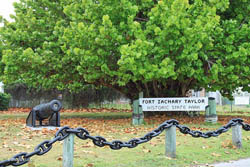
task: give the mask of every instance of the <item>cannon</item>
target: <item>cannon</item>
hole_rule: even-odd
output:
[[[62,107],[62,105],[60,101],[56,100],[52,100],[51,102],[43,104],[38,105],[33,108],[30,112],[26,120],[26,125],[31,127],[44,126],[53,126],[60,127],[60,114],[59,112]],[[45,120],[48,119],[48,123],[47,124],[43,124],[44,119]],[[39,121],[39,125],[36,124],[37,121]]]

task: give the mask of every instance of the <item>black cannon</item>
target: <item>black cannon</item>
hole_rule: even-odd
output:
[[[62,105],[60,101],[56,100],[52,100],[52,101],[48,103],[42,104],[36,106],[30,111],[29,115],[26,120],[26,125],[31,127],[44,126],[53,126],[60,127],[60,114],[59,112],[62,107]],[[48,123],[47,124],[43,124],[43,120],[45,120],[48,119]],[[39,121],[39,125],[36,125],[36,121]]]

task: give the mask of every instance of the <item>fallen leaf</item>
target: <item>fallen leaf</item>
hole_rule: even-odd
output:
[[[146,149],[141,150],[145,153],[150,153],[152,151],[148,149]]]
[[[217,153],[211,153],[211,155],[216,157],[220,157],[221,155]]]

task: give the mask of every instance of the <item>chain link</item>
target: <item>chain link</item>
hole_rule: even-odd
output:
[[[87,137],[89,134],[89,133],[86,129],[82,128],[76,128],[76,130],[80,131],[77,133],[76,134],[77,137],[83,140],[85,140],[89,138]]]
[[[48,140],[46,140],[44,141],[38,145],[35,149],[36,152],[38,149],[39,153],[38,151],[37,155],[43,155],[49,151],[51,150],[52,146],[53,145],[49,145],[50,141]]]
[[[241,123],[242,127],[245,131],[250,131],[250,125],[249,124]]]
[[[210,131],[203,133],[205,132],[191,130],[188,126],[180,125],[178,121],[173,119],[172,120],[168,120],[161,124],[154,130],[146,134],[142,137],[129,140],[130,141],[124,142],[119,140],[115,140],[110,142],[105,139],[104,137],[100,136],[91,136],[87,130],[83,128],[78,128],[72,129],[67,126],[63,127],[56,132],[55,137],[51,140],[46,140],[41,143],[35,147],[34,151],[30,153],[23,152],[16,155],[11,158],[11,159],[0,162],[0,167],[4,167],[12,165],[13,166],[20,166],[29,162],[30,158],[36,155],[40,156],[43,155],[51,150],[54,143],[61,141],[68,137],[71,134],[75,134],[79,138],[83,140],[91,139],[95,146],[101,147],[108,146],[114,150],[118,150],[124,147],[129,148],[134,148],[141,144],[149,141],[153,138],[161,134],[164,130],[169,128],[175,126],[179,129],[181,133],[190,135],[193,137],[198,138],[200,137],[205,138],[216,137],[223,133],[227,132],[230,128],[237,125],[241,125],[245,131],[250,131],[250,125],[245,123],[244,123],[242,119],[236,118],[238,119],[233,119],[229,121],[226,125],[214,131]]]
[[[13,159],[7,160],[0,162],[0,167],[10,166],[11,165],[17,162],[17,160],[12,158]]]
[[[63,127],[56,132],[55,137],[56,137],[60,136],[59,137],[58,141],[61,141],[68,137],[70,133],[67,132],[67,130],[72,129],[67,126],[64,127]]]
[[[11,165],[16,166],[20,166],[29,162],[30,158],[26,157],[28,154],[29,153],[23,152],[18,154],[12,157],[14,158],[12,159],[16,159],[18,161],[14,163]]]

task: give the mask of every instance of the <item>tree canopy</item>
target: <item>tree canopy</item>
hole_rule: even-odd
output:
[[[20,3],[14,3],[16,16],[12,16],[15,21],[10,23],[5,21],[4,27],[1,28],[0,33],[3,43],[2,53],[3,71],[2,80],[7,84],[19,81],[35,87],[79,90],[87,84],[92,84],[96,86],[104,86],[113,88],[123,93],[132,99],[136,98],[139,92],[143,91],[145,97],[156,97],[185,96],[188,90],[204,88],[208,90],[220,90],[223,95],[230,95],[236,88],[241,87],[245,90],[249,90],[250,70],[250,28],[249,24],[250,10],[250,2],[245,0],[110,0],[20,0]]]

